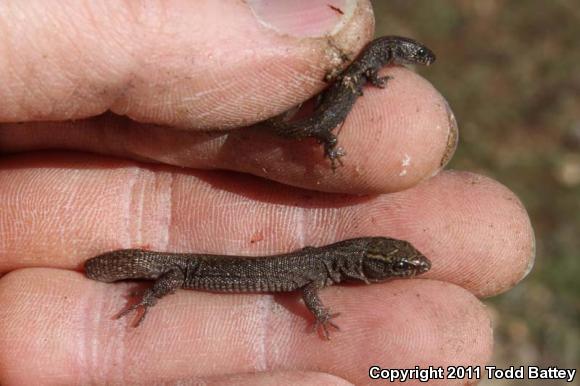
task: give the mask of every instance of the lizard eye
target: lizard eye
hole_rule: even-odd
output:
[[[426,51],[424,48],[419,48],[417,51],[417,56],[421,57],[425,56],[427,52]]]
[[[393,268],[397,271],[401,271],[406,269],[408,264],[402,261],[397,261],[393,266]]]

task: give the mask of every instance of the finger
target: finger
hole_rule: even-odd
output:
[[[489,317],[480,302],[466,291],[454,285],[428,280],[403,280],[379,285],[326,288],[322,293],[325,303],[341,312],[340,323],[342,331],[334,334],[330,342],[308,333],[302,304],[297,302],[283,306],[269,295],[216,294],[191,291],[180,291],[160,301],[137,330],[109,316],[124,304],[123,296],[128,286],[91,282],[78,273],[47,269],[26,269],[6,275],[0,283],[0,302],[3,306],[0,321],[0,362],[5,375],[2,383],[26,383],[41,376],[48,382],[86,384],[160,382],[233,373],[282,370],[289,369],[326,372],[357,384],[369,384],[368,369],[377,364],[386,368],[412,368],[416,366],[483,365],[490,357],[492,341]]]
[[[429,277],[456,283],[480,296],[488,296],[510,289],[530,271],[533,260],[533,234],[527,214],[516,197],[508,189],[489,179],[468,173],[445,172],[411,189],[396,194],[361,197],[334,195],[285,188],[246,176],[224,173],[185,173],[166,168],[145,168],[126,162],[80,156],[55,156],[51,159],[17,156],[2,161],[0,171],[0,188],[0,200],[3,204],[0,220],[3,236],[0,240],[0,271],[33,266],[79,268],[83,261],[102,252],[118,248],[143,247],[155,250],[250,255],[263,255],[287,252],[308,245],[318,246],[353,237],[370,236],[387,236],[410,241],[433,262]]]
[[[303,2],[285,7],[270,6],[259,1],[184,1],[141,3],[112,1],[53,1],[39,2],[4,1],[0,3],[0,79],[1,121],[29,121],[77,119],[97,115],[109,110],[136,120],[189,128],[225,128],[253,123],[278,113],[316,93],[325,85],[322,81],[325,72],[340,65],[341,52],[357,53],[372,36],[372,9],[367,0],[353,1],[340,0]]]
[[[233,374],[197,379],[196,380],[212,386],[229,386],[233,384],[238,385],[266,386],[275,385],[290,385],[303,386],[316,385],[343,386],[354,385],[351,383],[338,377],[324,373],[311,371],[307,372],[303,371],[279,371],[275,372],[268,372]]]
[[[264,128],[244,129],[218,133],[206,133],[169,130],[165,127],[144,125],[109,115],[91,121],[18,125],[4,125],[0,133],[1,150],[6,152],[27,151],[51,148],[78,150],[203,169],[231,169],[249,173],[287,184],[322,191],[361,194],[390,192],[406,189],[435,174],[449,161],[457,143],[457,127],[454,117],[441,95],[424,79],[402,68],[388,68],[388,72],[393,76],[386,89],[368,88],[359,100],[345,122],[339,137],[339,145],[345,149],[344,165],[335,174],[331,171],[329,159],[324,158],[322,146],[313,140],[296,141],[277,137]]]

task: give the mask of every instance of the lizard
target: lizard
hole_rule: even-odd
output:
[[[337,137],[332,131],[343,124],[359,96],[363,95],[363,87],[368,83],[380,88],[385,88],[391,76],[379,77],[378,72],[383,66],[390,64],[415,64],[430,65],[435,61],[436,57],[432,51],[422,44],[412,39],[398,36],[385,36],[375,39],[367,44],[358,57],[343,71],[337,75],[328,74],[325,80],[332,82],[317,98],[315,109],[310,116],[294,121],[285,119],[287,113],[269,119],[264,122],[265,127],[280,136],[293,139],[314,138],[324,146],[324,156],[330,159],[332,169],[335,171],[337,162],[342,165],[341,159],[346,153],[343,148],[339,147]]]
[[[120,313],[119,318],[139,308],[144,309],[135,326],[140,324],[149,310],[161,298],[181,288],[219,292],[278,292],[301,291],[304,303],[315,319],[315,330],[322,334],[324,338],[329,339],[328,327],[339,328],[332,320],[336,315],[323,305],[318,294],[322,288],[335,284],[352,281],[370,284],[384,281],[388,279],[412,277],[428,271],[431,266],[430,261],[407,241],[384,237],[362,237],[342,241],[319,247],[306,247],[290,253],[257,257],[205,254],[157,252],[140,249],[121,249],[101,254],[86,261],[84,265],[86,276],[91,279],[104,282],[111,282],[130,279],[141,279],[154,280],[154,285],[144,292],[140,301]]]

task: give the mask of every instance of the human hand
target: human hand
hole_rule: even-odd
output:
[[[317,143],[287,141],[256,129],[235,129],[280,113],[321,90],[324,74],[336,64],[337,50],[357,52],[372,35],[372,16],[365,2],[344,15],[314,3],[303,25],[288,26],[291,18],[275,17],[255,4],[254,12],[287,32],[321,35],[342,19],[345,23],[331,39],[286,36],[257,21],[255,15],[243,1],[102,4],[50,3],[2,3],[1,71],[0,150],[6,154],[0,162],[0,272],[11,272],[0,279],[0,384],[53,383],[151,383],[197,378],[226,383],[234,373],[240,383],[365,383],[370,365],[397,368],[433,365],[481,365],[488,360],[492,345],[489,317],[477,297],[491,296],[511,288],[527,273],[533,256],[533,235],[526,212],[513,194],[493,180],[465,172],[438,172],[453,152],[457,136],[454,119],[443,98],[422,78],[403,68],[388,68],[383,72],[394,77],[385,90],[367,87],[342,128],[339,141],[346,150],[345,165],[333,174]],[[127,285],[97,284],[76,271],[88,257],[116,248],[145,246],[159,250],[265,255],[352,237],[378,235],[408,240],[432,260],[432,270],[421,278],[369,286],[329,287],[320,294],[326,304],[341,315],[337,321],[342,329],[328,343],[307,332],[308,314],[295,298],[254,294],[225,295],[181,290],[159,302],[137,330],[111,317],[126,305]],[[218,132],[201,132],[214,127],[232,129]],[[248,174],[224,172],[215,169],[237,170]]]

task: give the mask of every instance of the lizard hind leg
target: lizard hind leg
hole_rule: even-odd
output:
[[[159,299],[169,294],[174,293],[177,289],[182,287],[185,279],[183,272],[178,267],[165,273],[158,278],[152,286],[143,292],[141,300],[122,311],[116,316],[117,319],[125,316],[135,310],[142,308],[143,310],[141,314],[131,326],[135,327],[139,326],[144,319],[150,308],[156,304]]]

